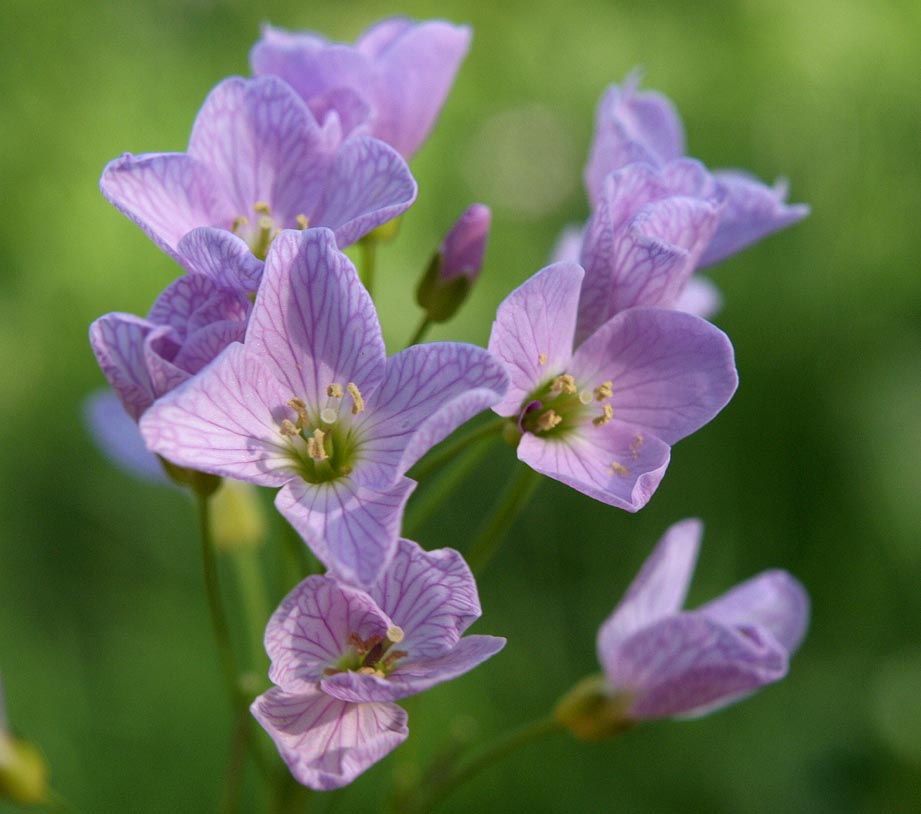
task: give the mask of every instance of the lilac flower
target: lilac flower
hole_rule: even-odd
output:
[[[501,366],[483,349],[457,343],[435,343],[412,347],[387,360],[377,314],[350,261],[336,247],[333,233],[324,228],[283,232],[273,242],[244,343],[233,345],[204,373],[158,402],[145,416],[140,427],[150,448],[176,464],[267,486],[282,487],[275,504],[322,561],[349,582],[371,584],[394,553],[403,505],[416,484],[403,475],[427,450],[476,413],[496,402],[506,390],[507,378]]]
[[[135,156],[127,153],[107,164],[99,184],[105,197],[144,230],[156,244],[190,271],[212,276],[224,284],[252,291],[257,288],[268,247],[279,229],[324,226],[334,230],[340,246],[345,246],[405,211],[416,197],[416,184],[402,158],[389,145],[362,135],[342,141],[341,129],[334,121],[322,128],[297,94],[277,77],[242,79],[237,77],[224,80],[210,92],[194,123],[187,153],[154,153]]]
[[[90,394],[84,402],[84,415],[85,421],[97,445],[109,459],[122,469],[137,478],[164,485],[169,482],[157,456],[148,450],[135,420],[130,417],[113,392],[108,389]]]
[[[605,180],[609,174],[634,162],[641,162],[660,169],[685,154],[684,128],[674,107],[668,99],[655,92],[636,92],[640,74],[633,72],[622,86],[613,85],[605,92],[598,106],[594,138],[585,172],[585,182],[593,207],[599,206],[604,194]],[[713,175],[718,195],[724,202],[715,234],[698,261],[700,266],[712,265],[745,248],[770,234],[802,220],[809,212],[808,205],[786,205],[787,187],[781,180],[771,188],[746,173],[730,170],[717,170]]]
[[[469,47],[471,32],[468,26],[457,26],[441,21],[414,22],[404,18],[390,18],[377,23],[361,35],[354,46],[331,42],[311,32],[293,33],[269,26],[264,26],[262,39],[253,47],[250,58],[254,75],[278,75],[295,89],[320,122],[335,117],[344,132],[365,132],[390,144],[407,159],[411,158],[427,137],[446,98],[458,69]]]
[[[250,709],[275,742],[296,780],[317,790],[344,786],[408,737],[406,712],[392,702],[463,674],[498,652],[506,644],[503,638],[479,635],[460,637],[481,612],[474,578],[458,552],[448,549],[426,552],[410,540],[401,539],[391,565],[363,592],[329,576],[310,576],[292,591],[273,615],[266,630],[266,649],[272,661],[270,678],[277,686],[257,698]]]
[[[512,382],[504,398],[492,408],[500,415],[513,418],[522,434],[518,446],[518,458],[540,473],[555,478],[604,503],[635,512],[646,504],[663,476],[669,460],[670,445],[706,424],[728,402],[737,384],[732,347],[724,333],[703,320],[681,312],[656,308],[630,308],[607,321],[579,346],[573,343],[583,271],[576,263],[558,263],[545,268],[513,292],[499,307],[488,347],[506,366]]]
[[[788,573],[778,570],[765,571],[693,611],[681,611],[693,570],[702,533],[700,521],[686,520],[669,528],[616,608],[599,630],[597,648],[611,697],[626,705],[625,715],[628,720],[697,715],[723,707],[786,675],[789,657],[797,648],[805,635],[809,616],[809,598],[800,584]]]

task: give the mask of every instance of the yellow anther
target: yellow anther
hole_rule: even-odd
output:
[[[300,429],[305,429],[310,422],[306,410],[306,405],[302,399],[294,397],[287,404],[295,413],[297,417],[296,426]]]
[[[546,364],[548,360],[547,354],[543,353],[538,353],[538,364],[542,366]]]
[[[593,419],[592,423],[596,426],[603,426],[612,420],[614,414],[613,407],[609,404],[605,404],[603,407],[603,414],[600,416]]]
[[[361,674],[372,675],[381,678],[386,678],[385,674],[381,670],[374,667],[368,666],[362,666],[356,671]]]
[[[261,201],[257,201],[254,205],[253,209],[257,213],[261,215],[267,216],[271,215],[271,211],[268,203]]]
[[[325,434],[322,430],[316,429],[312,435],[307,441],[308,454],[311,459],[315,461],[325,461],[328,457],[323,442]]]
[[[233,219],[231,230],[235,234],[244,227],[248,226],[249,222],[248,218],[244,216],[238,216]]]
[[[557,377],[551,384],[551,392],[558,396],[560,393],[569,394],[574,394],[577,390],[573,376],[569,374],[564,374]]]
[[[615,461],[610,463],[610,468],[613,473],[621,476],[625,476],[629,475],[629,470],[625,466]]]
[[[296,216],[295,220],[297,224],[298,229],[302,230],[306,230],[309,224],[309,220],[307,216],[301,213]]]
[[[333,398],[342,398],[344,394],[341,384],[334,383],[327,386],[327,396]]]
[[[595,388],[594,393],[596,400],[603,401],[609,398],[613,395],[612,385],[612,381],[607,381]]]
[[[349,382],[346,387],[347,392],[351,395],[354,403],[351,411],[354,416],[364,411],[365,405],[361,394],[356,384],[352,382]]]
[[[634,461],[638,460],[638,453],[644,442],[644,439],[642,435],[637,435],[631,444],[630,449],[631,454]]]
[[[392,625],[387,629],[386,637],[389,642],[394,644],[402,641],[404,637],[404,632],[398,625]]]
[[[294,437],[299,435],[299,431],[295,424],[288,419],[283,419],[281,423],[281,433],[286,436]]]
[[[538,432],[543,431],[547,431],[556,427],[562,422],[562,418],[552,410],[548,410],[539,416],[536,421],[536,427]]]

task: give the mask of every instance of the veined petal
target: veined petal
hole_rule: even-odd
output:
[[[93,392],[84,403],[85,420],[98,446],[115,464],[135,477],[164,485],[169,482],[157,457],[147,449],[136,422],[128,415],[115,394],[108,390]]]
[[[511,416],[518,413],[524,400],[539,384],[565,371],[572,357],[573,340],[580,289],[584,272],[578,264],[561,262],[544,268],[512,292],[499,306],[490,337],[489,351],[503,362],[509,375],[510,385],[506,395],[493,408],[500,416]]]
[[[157,398],[169,392],[189,379],[190,373],[174,364],[181,342],[181,336],[169,326],[157,326],[144,338],[144,358],[149,374],[154,393]]]
[[[210,278],[199,274],[187,274],[173,281],[159,296],[148,313],[148,321],[158,325],[169,325],[184,337],[209,324],[227,320],[246,323],[250,309],[249,299],[235,291],[223,288]]]
[[[645,562],[624,596],[598,632],[597,647],[599,662],[605,665],[615,658],[617,650],[625,640],[643,628],[679,611],[684,603],[697,559],[703,528],[700,520],[690,519],[675,524],[668,529]]]
[[[405,503],[417,483],[405,477],[385,489],[375,489],[359,485],[348,477],[326,483],[312,484],[295,478],[277,495],[275,505],[304,539],[313,552],[336,576],[349,583],[364,586],[372,584],[389,563],[395,551]]]
[[[370,58],[377,58],[387,48],[392,45],[397,38],[414,26],[410,18],[399,16],[394,16],[382,20],[374,24],[361,34],[355,44],[355,49]]]
[[[385,678],[351,671],[339,673],[325,678],[321,681],[321,689],[326,693],[344,701],[359,702],[393,701],[419,693],[431,687],[464,674],[495,654],[504,647],[506,640],[500,637],[474,635],[461,638],[454,647],[438,656],[419,660],[409,659],[398,662],[391,673]]]
[[[576,224],[570,224],[563,228],[558,236],[550,255],[551,263],[565,262],[572,263],[578,263],[580,258],[584,227]]]
[[[694,275],[688,281],[687,285],[672,306],[676,310],[682,311],[705,319],[709,319],[722,309],[723,297],[718,287],[710,280],[700,275]]]
[[[560,481],[601,502],[633,512],[638,511],[648,502],[664,475],[670,456],[669,447],[659,439],[615,420],[599,427],[590,424],[561,438],[545,439],[530,433],[523,434],[518,446],[518,458],[536,471]]]
[[[357,421],[356,428],[362,437],[361,456],[363,469],[355,474],[363,483],[390,482],[404,473],[422,456],[467,420],[497,402],[505,392],[508,378],[501,364],[489,352],[476,346],[460,343],[437,342],[409,347],[387,360],[382,383],[368,400],[365,419]]]
[[[632,718],[641,719],[693,714],[700,709],[715,709],[785,675],[788,667],[786,654],[770,633],[757,626],[741,630],[724,626],[702,615],[685,613],[670,616],[639,631],[606,656],[603,666],[608,678],[616,689],[632,693],[635,697],[629,713]]]
[[[130,314],[120,313],[110,313],[99,318],[90,326],[89,335],[91,346],[101,369],[129,416],[136,421],[157,397],[145,360],[144,341],[155,326],[148,321]]]
[[[256,291],[262,276],[264,263],[253,255],[247,243],[237,235],[223,229],[208,227],[199,227],[189,232],[180,240],[177,248],[181,264],[191,272],[214,280],[217,285],[233,290],[248,292]]]
[[[350,649],[349,639],[353,633],[364,642],[374,637],[383,639],[391,622],[365,592],[345,585],[333,578],[314,575],[304,580],[287,595],[270,619],[265,632],[265,649],[272,661],[269,678],[287,692],[305,692],[324,678],[324,670],[337,664]]]
[[[613,394],[609,401],[616,418],[651,432],[667,443],[672,444],[706,424],[724,407],[736,389],[737,381],[732,345],[723,332],[698,317],[667,309],[633,308],[618,314],[606,323],[580,346],[573,358],[570,370],[578,382],[611,381]]]
[[[796,650],[804,637],[809,622],[810,610],[809,597],[800,583],[787,572],[780,570],[768,570],[733,588],[716,599],[694,610],[726,626],[741,627],[756,625],[768,630],[780,644],[790,653]]]
[[[228,226],[234,215],[218,197],[215,187],[216,182],[207,166],[188,155],[179,153],[154,153],[135,156],[128,152],[107,164],[100,180],[100,188],[105,198],[140,227],[163,250],[181,263],[176,249],[182,236],[195,227],[226,222]]]
[[[786,204],[787,184],[781,180],[771,188],[754,177],[739,171],[724,170],[713,173],[726,199],[718,227],[700,261],[701,267],[717,263],[769,235],[798,222],[810,214],[809,206],[802,204]]]
[[[338,150],[327,181],[323,198],[317,207],[311,222],[316,226],[323,226],[335,230],[337,245],[346,247],[377,227],[395,218],[407,210],[416,198],[417,185],[405,162],[394,149],[382,141],[366,136],[352,136]]]
[[[277,226],[294,227],[297,214],[313,216],[327,178],[332,156],[309,109],[286,83],[272,75],[251,79],[232,77],[224,80],[209,93],[195,121],[187,153],[211,169],[219,198],[231,207],[231,219],[223,223],[193,224],[229,226],[234,216],[252,217],[254,204],[262,201],[269,205]]]
[[[481,615],[481,610],[475,580],[463,557],[453,549],[426,551],[412,541],[400,539],[390,565],[367,591],[380,607],[405,633],[399,649],[407,651],[411,660],[435,656],[453,647],[467,627]]]
[[[217,357],[225,348],[234,343],[242,343],[246,328],[244,323],[227,320],[206,325],[192,333],[183,344],[173,361],[174,365],[182,370],[194,375]]]
[[[325,229],[310,229],[299,232],[285,230],[275,238],[267,258],[264,277],[250,320],[246,346],[266,359],[287,389],[286,401],[293,397],[304,399],[311,406],[326,398],[326,391],[330,384],[354,382],[366,398],[380,384],[385,362],[385,351],[380,326],[374,305],[348,258],[338,250],[332,232]]]
[[[277,688],[273,688],[253,701],[250,711],[272,738],[293,776],[301,783],[317,790],[326,790],[342,787],[385,756],[408,736],[407,715],[403,709],[392,703],[354,704],[335,699],[318,690],[291,695]]]
[[[230,345],[207,369],[163,397],[143,416],[141,430],[150,449],[178,465],[268,486],[280,486],[295,476],[292,451],[280,430],[280,423],[290,412],[286,405],[291,395],[262,361],[239,344]]]

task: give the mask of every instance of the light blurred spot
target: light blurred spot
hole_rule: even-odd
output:
[[[541,217],[558,211],[578,183],[580,175],[574,157],[574,140],[557,113],[544,106],[534,104],[504,110],[487,119],[474,135],[463,161],[464,177],[474,196],[524,219]]]
[[[886,661],[878,671],[871,693],[871,713],[878,734],[889,747],[903,759],[921,765],[921,706],[918,695],[921,688],[921,649],[902,653]]]

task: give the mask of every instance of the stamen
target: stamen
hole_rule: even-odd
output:
[[[613,407],[609,404],[603,404],[603,414],[600,416],[593,419],[592,423],[596,426],[603,426],[612,420],[614,414]]]
[[[612,381],[607,381],[595,388],[594,392],[595,398],[599,401],[603,401],[609,398],[613,395],[612,385]]]
[[[548,360],[548,355],[542,352],[538,354],[538,364],[542,366],[546,364]]]
[[[558,395],[561,393],[568,394],[574,394],[576,391],[575,381],[573,376],[569,374],[564,374],[558,377],[552,382],[550,390],[553,394]]]
[[[326,424],[331,424],[335,423],[338,417],[338,412],[331,408],[324,408],[320,413],[320,420]]]
[[[287,405],[296,413],[297,419],[296,426],[300,429],[305,429],[310,422],[306,410],[306,405],[304,401],[297,397],[290,399]]]
[[[323,675],[330,676],[338,674],[343,671],[333,668],[324,668]]]
[[[257,213],[266,216],[270,216],[271,212],[269,204],[264,201],[257,201],[254,205],[253,209]]]
[[[361,674],[372,675],[381,678],[387,677],[383,671],[372,666],[362,666],[356,671]]]
[[[399,659],[408,655],[408,651],[394,650],[387,654],[381,663],[381,669],[384,671],[389,671],[395,662]]]
[[[629,471],[626,467],[615,461],[610,463],[610,468],[613,473],[621,476],[625,476],[629,475]]]
[[[354,416],[364,411],[365,405],[361,394],[356,384],[352,382],[349,382],[346,387],[347,392],[351,395],[354,403],[351,411]]]
[[[353,632],[348,635],[347,643],[353,647],[359,655],[364,655],[368,649],[365,645],[365,642],[355,633]]]
[[[551,409],[541,414],[536,421],[536,427],[538,432],[547,431],[556,427],[562,422],[562,418]]]
[[[579,394],[579,400],[582,405],[587,405],[591,403],[593,399],[593,392],[587,389],[583,389]]]
[[[336,383],[331,383],[327,388],[327,396],[333,398],[342,398],[344,393],[341,385]]]
[[[325,434],[322,430],[316,429],[312,435],[307,441],[308,456],[315,461],[322,461],[327,460],[329,456],[327,454],[323,442]]]
[[[231,232],[236,234],[245,227],[249,225],[249,221],[247,217],[241,215],[234,218],[232,225]]]
[[[280,431],[285,436],[295,437],[300,434],[298,429],[293,422],[288,419],[282,419]]]
[[[298,229],[302,230],[306,230],[309,224],[309,220],[307,216],[301,213],[296,216],[295,220],[297,224]]]

